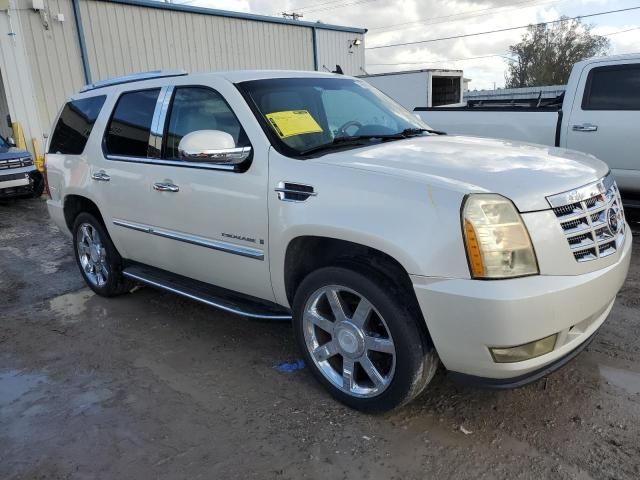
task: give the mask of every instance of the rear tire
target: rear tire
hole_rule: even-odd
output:
[[[98,295],[109,297],[120,295],[129,292],[133,287],[133,283],[122,275],[122,259],[117,251],[101,221],[89,213],[83,212],[76,217],[73,228],[74,251],[77,264],[88,286]]]
[[[424,331],[418,324],[419,319],[411,313],[405,293],[385,277],[374,271],[363,273],[350,268],[336,267],[325,267],[310,274],[303,280],[296,292],[293,304],[294,333],[306,363],[320,382],[337,399],[352,408],[369,413],[384,412],[400,407],[415,398],[427,385],[435,373],[439,360]]]

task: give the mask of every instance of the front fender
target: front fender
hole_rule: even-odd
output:
[[[281,201],[275,194],[270,193],[268,202],[270,219],[269,250],[272,283],[277,302],[287,305],[284,268],[287,249],[292,240],[301,236],[313,236],[339,239],[376,249],[394,258],[409,274],[461,278],[469,278],[469,274],[460,225],[460,207],[463,196],[458,192],[430,186],[415,180],[356,169],[323,164],[312,160],[303,161],[286,158],[272,150],[269,179],[271,193],[283,181],[312,185],[317,194],[302,202]],[[315,252],[305,252],[311,256]]]

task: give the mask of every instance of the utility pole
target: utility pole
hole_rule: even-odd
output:
[[[295,21],[303,17],[303,14],[294,12],[292,11],[291,13],[283,12],[282,13],[282,17],[285,18],[290,18]]]

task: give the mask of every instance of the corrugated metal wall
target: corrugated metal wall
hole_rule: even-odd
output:
[[[333,71],[338,63],[345,74],[357,76],[366,73],[364,69],[365,63],[365,54],[364,35],[356,33],[317,29],[316,34],[318,54],[318,70],[323,71]],[[349,47],[350,43],[357,38],[363,42],[358,46]]]
[[[11,129],[8,127],[6,119],[9,113],[9,109],[6,97],[3,80],[0,74],[0,135],[6,138],[12,135]]]
[[[49,132],[52,121],[67,97],[78,90],[85,84],[74,19],[71,0],[50,0],[46,2],[48,21],[46,27],[42,15],[32,10],[32,0],[17,0],[20,7],[17,12],[22,29],[22,39],[29,54],[28,58],[33,78],[41,129],[45,132]],[[59,22],[53,18],[59,13],[64,14],[64,22]]]
[[[310,28],[229,18],[89,0],[80,2],[82,18],[93,80],[98,80],[138,71],[158,69],[184,69],[190,72],[233,69],[285,68],[306,70],[313,69],[312,37]]]
[[[314,70],[313,32],[315,25],[295,25],[222,15],[164,9],[162,3],[145,6],[97,0],[78,0],[92,81],[142,71],[158,69],[183,69],[192,72],[232,69],[283,69]],[[10,15],[0,11],[0,43],[3,47],[0,57],[0,66],[11,69],[10,76],[3,72],[10,112],[19,112],[14,119],[22,123],[28,136],[42,139],[42,144],[64,100],[86,84],[72,0],[45,0],[45,9],[39,12],[32,9],[32,0],[13,0]],[[363,34],[343,32],[338,29],[328,30],[316,27],[316,43],[318,54],[318,69],[324,72],[323,63],[331,70],[339,63],[346,74],[360,74],[364,65],[364,43],[349,50],[349,43],[356,38],[363,40]],[[63,22],[56,20],[59,13],[65,17]],[[11,31],[10,17],[15,25]]]

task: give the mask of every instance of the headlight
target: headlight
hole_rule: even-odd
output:
[[[473,194],[466,198],[462,211],[462,223],[466,249],[472,278],[490,279],[507,278],[538,274],[539,272],[535,253],[527,230],[513,203],[504,197],[494,194]]]

